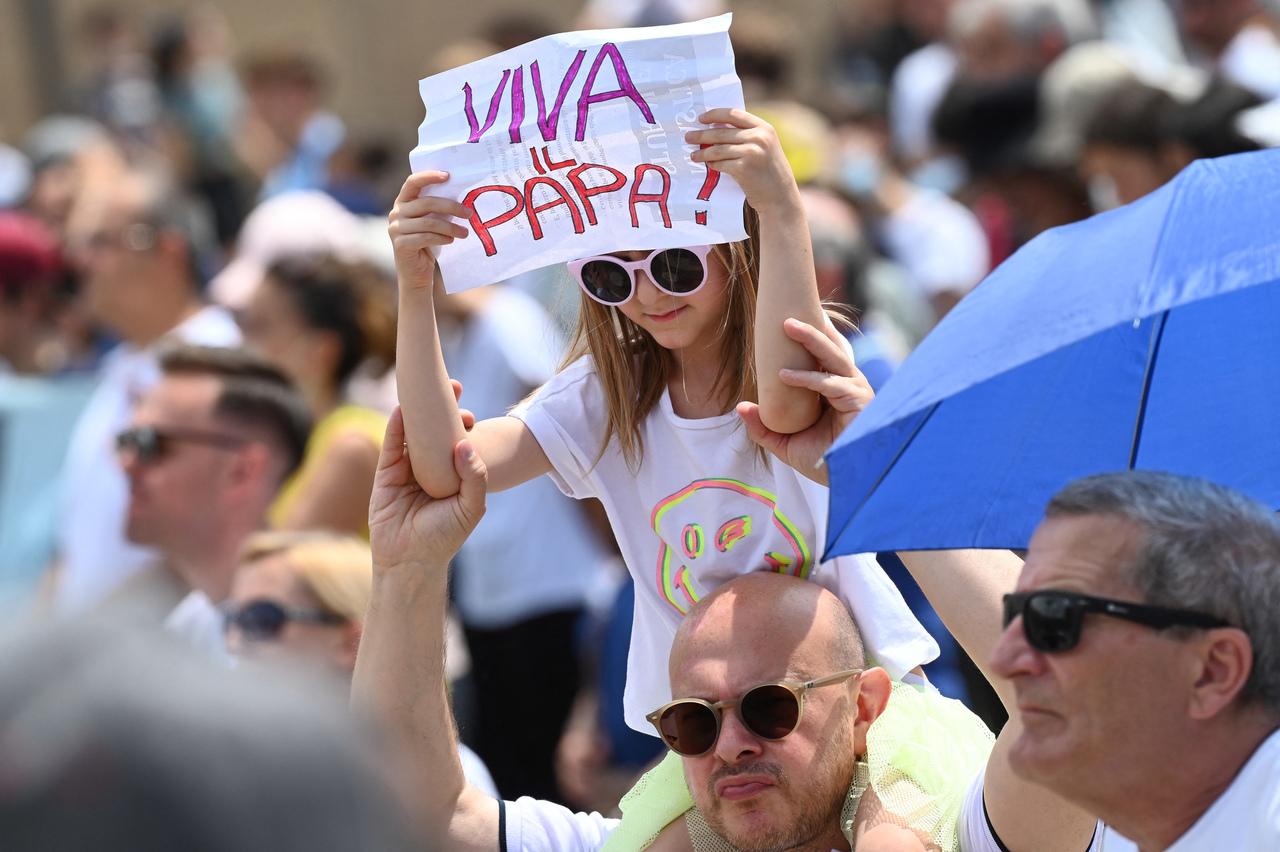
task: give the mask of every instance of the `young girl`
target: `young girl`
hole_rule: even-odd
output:
[[[712,128],[687,133],[687,142],[702,146],[691,157],[736,179],[747,197],[750,239],[737,244],[626,252],[575,261],[568,267],[584,291],[579,324],[563,371],[508,416],[478,422],[468,437],[488,466],[490,490],[506,490],[545,472],[570,496],[601,499],[637,589],[625,700],[626,721],[636,730],[649,730],[644,715],[670,699],[666,666],[674,631],[692,603],[736,574],[768,569],[822,582],[850,607],[871,656],[897,679],[938,654],[935,646],[871,556],[843,557],[819,565],[828,496],[820,455],[872,395],[823,311],[816,288],[809,235],[799,193],[772,127],[742,110],[716,109],[699,117]],[[434,498],[457,493],[451,449],[464,435],[455,398],[441,356],[432,300],[438,270],[431,249],[467,237],[466,209],[452,200],[419,194],[448,179],[442,172],[420,172],[407,179],[389,221],[400,281],[398,381],[410,455],[417,482]]]

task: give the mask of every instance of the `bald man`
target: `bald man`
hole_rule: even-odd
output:
[[[725,584],[693,607],[676,637],[670,663],[672,694],[679,700],[652,713],[669,746],[680,754],[685,781],[711,838],[696,848],[774,850],[848,850],[841,812],[853,791],[858,757],[867,751],[867,731],[890,703],[891,680],[881,668],[867,667],[857,629],[840,601],[815,584],[773,574],[751,574]],[[419,814],[444,850],[601,850],[620,822],[533,799],[499,802],[466,785],[458,759],[443,663],[448,563],[485,511],[485,464],[465,439],[455,447],[454,462],[461,481],[458,495],[432,501],[418,487],[410,469],[401,416],[397,410],[389,422],[369,513],[376,580],[354,676],[353,703],[391,729],[414,768]],[[1018,782],[1006,763],[1001,738],[983,776],[975,777],[958,829],[968,848],[1084,852],[1095,822],[1043,789]],[[906,555],[928,593],[956,614],[957,635],[977,660],[999,635],[998,597],[1001,573],[967,555]],[[885,820],[869,796],[852,827],[859,849],[924,849],[920,837]],[[694,849],[685,820],[675,820],[649,849]],[[760,687],[748,703],[765,712],[742,712],[738,699]],[[788,691],[800,701],[799,714],[787,714]],[[714,717],[693,717],[720,702]],[[511,695],[517,706],[538,696]],[[761,732],[762,719],[782,726]]]

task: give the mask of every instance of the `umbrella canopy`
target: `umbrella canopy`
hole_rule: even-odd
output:
[[[1000,266],[936,327],[827,453],[831,499],[826,556],[863,551],[952,548],[1024,548],[1052,493],[1079,476],[1131,467],[1207,477],[1280,508],[1280,150],[1195,162],[1162,189],[1128,206],[1043,233]]]

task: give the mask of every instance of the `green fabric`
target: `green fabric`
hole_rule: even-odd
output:
[[[995,739],[984,723],[960,702],[942,696],[933,686],[895,682],[886,711],[869,727],[867,757],[870,768],[870,784],[886,810],[910,827],[925,834],[945,852],[959,850],[959,819],[966,793],[976,774],[985,766]]]
[[[673,752],[668,751],[667,755],[656,767],[644,774],[632,789],[624,796],[619,805],[622,815],[622,821],[606,840],[602,852],[637,852],[646,848],[665,827],[694,806],[685,780],[681,758]]]

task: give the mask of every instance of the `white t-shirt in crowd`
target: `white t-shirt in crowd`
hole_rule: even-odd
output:
[[[903,59],[892,74],[889,115],[892,135],[897,152],[906,160],[921,160],[934,153],[933,118],[937,108],[954,79],[957,61],[954,51],[946,43],[936,42],[920,48]]]
[[[1234,852],[1269,852],[1280,848],[1280,731],[1275,731],[1263,742],[1241,769],[1229,787],[1166,852],[1207,852],[1230,849]],[[1138,846],[1112,829],[1106,826],[1097,852],[1138,852]]]
[[[593,852],[602,848],[608,836],[619,824],[621,820],[605,818],[598,813],[573,812],[560,804],[526,797],[501,803],[505,809],[505,852]]]
[[[1219,70],[1228,80],[1249,89],[1264,99],[1269,100],[1280,98],[1280,36],[1266,25],[1250,25],[1241,29],[1219,58]]]
[[[79,612],[104,598],[126,578],[159,557],[153,550],[134,545],[125,540],[124,527],[128,504],[128,483],[115,458],[114,439],[128,425],[136,399],[159,380],[160,374],[156,352],[160,346],[173,341],[212,346],[236,346],[240,341],[240,332],[232,316],[222,308],[209,306],[192,315],[152,346],[140,349],[123,342],[105,357],[98,384],[73,430],[63,471],[64,501],[58,539],[61,567],[54,605],[62,612]]]
[[[990,252],[986,236],[976,216],[964,205],[941,192],[932,189],[916,188],[908,201],[881,221],[880,231],[890,255],[907,270],[914,284],[927,296],[950,291],[964,296],[990,272]]]
[[[473,627],[496,630],[552,611],[582,607],[593,584],[599,580],[610,556],[596,532],[590,528],[581,506],[559,492],[550,479],[540,477],[519,487],[488,494],[486,514],[461,548],[454,578],[455,603],[464,622]],[[514,288],[500,285],[465,323],[451,334],[445,322],[441,330],[445,362],[450,376],[463,383],[462,405],[482,419],[502,416],[533,389],[552,379],[565,342],[549,313],[531,296]]]
[[[774,570],[820,582],[844,600],[858,624],[868,653],[896,679],[937,656],[938,646],[911,613],[896,588],[870,555],[843,557],[817,565],[825,538],[828,490],[775,459],[762,460],[735,412],[696,421],[676,416],[667,392],[642,425],[644,462],[633,471],[613,445],[600,456],[607,414],[603,390],[589,357],[570,365],[513,413],[528,426],[553,466],[552,478],[569,496],[600,498],[635,583],[635,609],[624,700],[626,722],[635,730],[653,733],[643,716],[670,699],[667,663],[675,631],[693,602],[733,577],[756,570]]]
[[[192,590],[179,602],[164,620],[164,629],[219,662],[230,663],[231,659],[225,640],[225,619],[215,604],[202,591]]]

